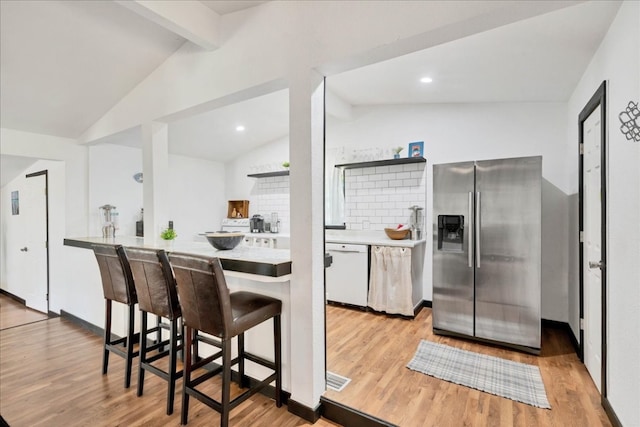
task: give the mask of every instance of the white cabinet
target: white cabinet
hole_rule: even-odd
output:
[[[327,301],[342,303],[363,307],[367,307],[368,277],[368,245],[327,243],[326,250],[333,258],[332,265],[326,269],[326,295]]]

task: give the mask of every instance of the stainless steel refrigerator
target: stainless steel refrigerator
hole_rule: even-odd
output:
[[[433,239],[433,328],[435,333],[464,336],[511,345],[526,351],[537,353],[541,346],[541,320],[540,309],[541,287],[541,176],[542,157],[529,157],[434,165],[433,170]]]

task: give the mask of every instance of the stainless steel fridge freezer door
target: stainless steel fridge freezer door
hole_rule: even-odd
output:
[[[433,165],[433,218],[434,222],[433,233],[433,292],[432,311],[434,328],[472,336],[474,332],[474,279],[472,226],[473,202],[472,196],[474,189],[474,162],[456,163],[458,164]],[[462,244],[448,245],[438,241],[438,218],[443,215],[452,216],[462,216]]]
[[[541,337],[540,312],[541,286],[541,156],[500,160],[480,161],[476,163],[476,222],[478,243],[476,255],[478,259],[476,273],[476,322],[475,333],[476,337],[535,348],[540,348]]]

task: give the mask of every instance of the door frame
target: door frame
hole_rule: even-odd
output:
[[[580,336],[579,355],[580,359],[584,364],[584,331],[583,327],[584,311],[584,263],[589,261],[584,259],[584,243],[581,237],[584,231],[584,199],[583,188],[584,158],[583,151],[584,135],[583,128],[584,122],[598,106],[600,107],[601,131],[601,259],[602,263],[601,286],[601,392],[602,399],[607,397],[607,282],[607,231],[606,227],[607,199],[607,165],[606,161],[607,143],[607,124],[606,93],[607,85],[605,79],[579,114],[578,130],[579,134],[578,142],[579,146],[579,263],[579,292],[580,306],[579,310],[580,322]]]
[[[34,173],[26,174],[24,178],[31,178],[40,176],[44,175],[45,179],[45,211],[46,233],[46,298],[47,314],[51,314],[49,309],[50,307],[50,261],[49,238],[49,206],[48,183],[48,170],[42,170]]]

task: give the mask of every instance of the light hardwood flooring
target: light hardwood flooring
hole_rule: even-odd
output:
[[[543,330],[543,350],[540,357],[463,340],[432,335],[430,309],[423,309],[416,319],[410,320],[328,306],[327,319],[328,370],[353,379],[342,392],[327,391],[324,396],[401,426],[610,426],[609,422],[600,404],[599,396],[586,370],[575,354],[568,338],[563,331],[552,329]],[[136,398],[137,366],[133,371],[131,389],[122,388],[123,359],[112,355],[108,375],[101,375],[101,338],[61,318],[47,319],[45,315],[25,308],[11,299],[0,296],[0,413],[11,426],[180,426],[181,379],[178,384],[174,415],[165,415],[165,382],[150,373],[146,375],[144,396]],[[552,410],[544,410],[443,381],[409,370],[405,366],[412,357],[421,338],[504,358],[539,365]],[[273,401],[257,394],[231,412],[231,426],[301,426],[310,424],[288,412],[286,407],[276,408]],[[188,426],[217,425],[220,416],[214,411],[192,398]],[[321,427],[337,425],[321,418],[315,425]]]
[[[137,375],[137,357],[134,361],[131,388],[123,389],[124,360],[111,354],[108,375],[101,375],[102,339],[95,335],[62,318],[56,318],[34,322],[30,316],[23,317],[24,325],[20,326],[15,323],[15,313],[25,311],[14,301],[7,298],[0,301],[0,325],[12,323],[13,327],[0,330],[0,413],[11,427],[32,426],[179,426],[182,380],[178,380],[174,411],[171,416],[166,416],[166,382],[151,373],[146,373],[143,397],[136,397]],[[275,426],[291,427],[312,425],[304,420],[288,412],[287,407],[276,408],[274,401],[257,393],[232,411],[230,419],[230,426],[270,427]],[[192,398],[190,402],[188,427],[219,425],[220,414]],[[315,425],[321,427],[337,425],[321,418]]]
[[[1,314],[0,319],[0,330],[2,330],[30,323],[49,319],[46,314],[30,309],[14,300],[6,295],[0,294],[0,310]]]
[[[565,332],[557,329],[543,329],[542,354],[537,356],[465,340],[433,335],[431,321],[431,309],[423,309],[414,321],[334,306],[327,306],[327,366],[329,371],[350,378],[351,382],[340,392],[327,390],[326,397],[404,427],[421,426],[574,426],[578,427],[611,425],[600,403],[600,397],[586,369],[577,356]],[[451,383],[409,370],[406,366],[413,356],[419,343],[423,339],[515,361],[539,366],[552,410],[542,409]]]

